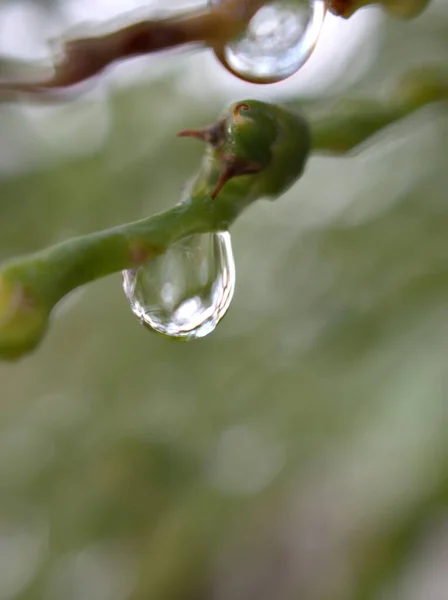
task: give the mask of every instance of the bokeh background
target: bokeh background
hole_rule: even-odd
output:
[[[345,158],[313,157],[302,180],[277,203],[256,203],[232,228],[237,272],[236,294],[228,315],[212,336],[189,343],[175,343],[151,334],[130,314],[118,273],[74,293],[60,307],[43,345],[28,358],[0,366],[0,600],[448,600],[448,198],[448,112],[433,105],[382,131],[355,154]],[[201,145],[175,138],[176,130],[208,124],[233,99],[252,97],[294,102],[337,95],[380,96],[405,70],[426,64],[444,64],[448,55],[448,3],[435,0],[424,14],[411,22],[393,21],[376,8],[363,10],[347,22],[329,17],[313,59],[289,82],[262,88],[235,81],[205,52],[143,58],[111,69],[84,94],[57,105],[39,105],[24,101],[0,105],[0,260],[35,250],[63,239],[146,216],[174,204],[201,160]],[[132,8],[141,16],[168,6],[102,0],[4,1],[0,5],[0,52],[11,59],[50,58],[48,42],[72,26],[115,17]]]

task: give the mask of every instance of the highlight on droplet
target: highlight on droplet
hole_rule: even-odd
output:
[[[227,312],[232,299],[235,287],[235,267],[230,232],[224,231],[216,233],[196,234],[187,237],[172,245],[164,254],[149,261],[138,268],[123,271],[123,288],[132,310],[142,324],[154,331],[167,336],[186,340],[204,337],[212,332]]]
[[[223,48],[215,48],[215,54],[222,64],[232,73],[245,80],[256,83],[272,83],[284,80],[299,70],[312,54],[320,35],[326,12],[327,0],[277,0],[266,4],[259,9],[249,23],[245,32],[237,38],[228,42]],[[211,5],[219,4],[226,0],[208,0]]]

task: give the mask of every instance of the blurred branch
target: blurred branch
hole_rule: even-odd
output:
[[[320,153],[338,155],[357,149],[374,135],[390,125],[406,117],[422,107],[437,102],[448,100],[448,70],[444,68],[423,68],[410,71],[395,84],[394,89],[387,99],[381,100],[348,98],[339,100],[330,104],[326,103],[317,108],[319,114],[312,119],[313,152]]]
[[[393,16],[400,18],[411,18],[416,16],[422,12],[429,4],[430,0],[329,0],[329,8],[331,12],[336,15],[345,18],[349,18],[358,10],[366,6],[378,4]]]
[[[0,357],[14,358],[31,350],[39,343],[47,328],[50,314],[55,304],[70,291],[93,280],[124,269],[132,269],[162,253],[173,243],[190,234],[227,229],[246,207],[263,194],[261,186],[255,197],[241,198],[240,193],[213,197],[207,187],[199,186],[199,193],[171,209],[143,220],[67,241],[33,255],[18,259],[0,269]],[[312,151],[319,153],[343,154],[352,150],[389,125],[430,103],[448,100],[448,72],[435,69],[411,72],[400,81],[388,102],[372,101],[346,100],[332,107],[321,107],[324,116],[310,119]],[[205,132],[190,132],[209,142],[218,132],[215,126]]]
[[[42,66],[30,64],[21,65],[15,75],[11,74],[6,81],[0,81],[0,100],[9,100],[18,94],[42,94],[70,87],[85,81],[99,74],[107,67],[119,61],[123,61],[133,57],[151,54],[169,49],[196,44],[213,49],[218,57],[222,54],[222,49],[226,42],[243,32],[254,15],[269,0],[228,0],[212,5],[206,9],[196,10],[166,18],[142,21],[119,28],[103,26],[109,32],[99,35],[62,41],[62,59],[56,62],[52,74]],[[368,4],[380,4],[393,14],[403,17],[413,16],[422,10],[430,0],[327,0],[329,10],[336,15],[348,18],[357,10]]]
[[[151,54],[161,51],[191,44],[199,44],[218,49],[227,40],[236,36],[243,31],[253,16],[267,0],[228,0],[225,2],[214,5],[207,9],[196,10],[166,18],[141,21],[121,28],[111,27],[112,31],[101,35],[70,40],[63,42],[63,56],[61,61],[55,65],[53,75],[46,77],[44,68],[28,66],[28,72],[34,73],[33,80],[0,82],[0,92],[7,97],[17,93],[39,93],[60,88],[66,88],[84,81],[98,74],[113,63],[137,56]]]

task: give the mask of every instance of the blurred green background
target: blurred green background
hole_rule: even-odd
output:
[[[232,230],[237,271],[236,293],[229,314],[212,336],[182,345],[151,334],[131,315],[117,274],[75,292],[61,305],[43,345],[31,356],[0,368],[0,600],[446,600],[448,596],[448,274],[448,113],[434,105],[381,132],[358,153],[346,158],[313,157],[302,180],[277,203],[259,202],[240,218]],[[375,9],[363,11],[348,23],[334,24],[320,42],[319,54],[289,83],[263,89],[235,82],[205,54],[143,59],[113,70],[84,95],[54,107],[21,102],[0,105],[0,259],[35,250],[60,240],[149,215],[175,203],[200,162],[201,146],[175,137],[176,130],[211,123],[231,98],[247,96],[291,100],[342,94],[382,95],[383,86],[414,66],[446,63],[448,52],[448,4],[439,0],[414,22],[393,22]],[[44,43],[51,24],[73,22],[72,10],[12,2],[0,6],[0,40],[16,41],[18,53],[40,54],[26,40]],[[110,8],[98,2],[98,18]]]

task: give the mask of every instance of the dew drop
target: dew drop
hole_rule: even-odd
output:
[[[326,0],[277,0],[266,4],[259,9],[250,21],[246,30],[240,37],[227,43],[222,51],[215,49],[217,57],[227,69],[244,80],[256,83],[271,83],[283,80],[297,72],[311,55],[319,37],[326,13]],[[221,4],[224,0],[208,0],[211,5]]]
[[[172,337],[187,339],[204,337],[212,332],[228,310],[234,292],[235,282],[235,268],[230,235],[227,231],[217,233],[195,234],[187,237],[172,245],[166,253],[149,261],[137,269],[123,271],[123,287],[133,312],[144,325],[157,332]]]

